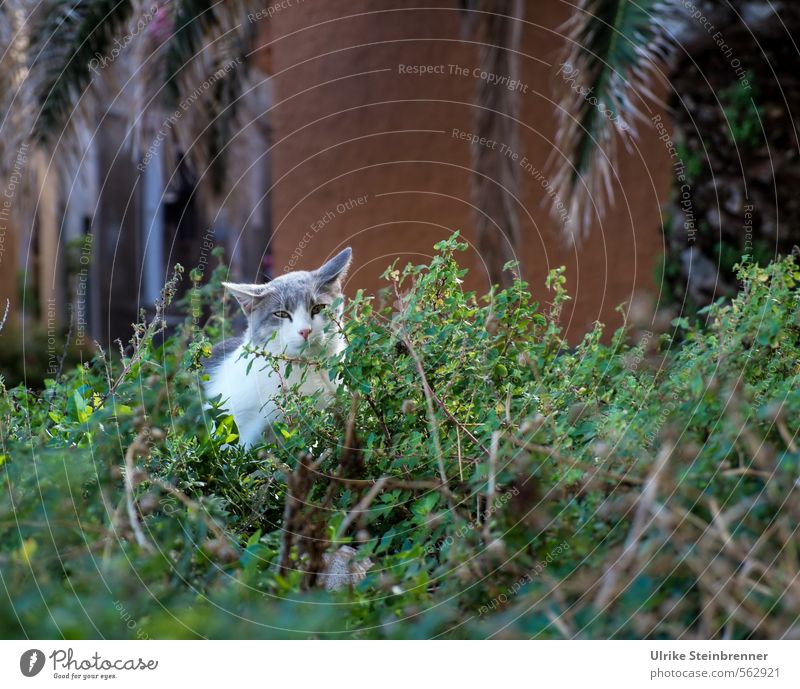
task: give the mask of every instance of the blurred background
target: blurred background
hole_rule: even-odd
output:
[[[798,52],[792,38],[800,28],[800,12],[795,1],[695,0],[469,0],[407,3],[389,0],[275,0],[263,2],[8,0],[0,6],[0,185],[0,320],[6,313],[0,355],[4,375],[33,384],[53,376],[67,337],[71,351],[127,340],[140,309],[151,309],[175,262],[206,278],[221,246],[233,281],[261,282],[289,270],[313,268],[345,246],[353,246],[355,261],[346,289],[379,290],[383,271],[393,261],[424,263],[435,243],[459,229],[469,244],[467,288],[482,291],[513,278],[506,264],[514,261],[536,296],[547,302],[547,271],[564,264],[572,301],[562,316],[572,341],[599,321],[618,328],[631,311],[657,331],[679,313],[692,313],[737,289],[734,267],[744,257],[765,263],[799,243]]]

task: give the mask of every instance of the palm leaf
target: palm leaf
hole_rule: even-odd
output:
[[[637,123],[646,119],[643,112],[649,101],[656,100],[652,88],[655,81],[662,78],[662,69],[669,61],[674,47],[669,36],[676,9],[675,0],[581,0],[577,10],[563,28],[568,40],[567,49],[559,66],[559,76],[569,83],[558,85],[566,91],[559,105],[555,155],[548,165],[553,171],[553,216],[561,219],[566,236],[574,241],[587,231],[594,213],[602,217],[608,204],[613,203],[612,186],[619,139],[628,147],[638,137]],[[567,219],[563,217],[562,208],[567,208]]]
[[[114,38],[123,33],[134,7],[132,0],[52,0],[44,3],[34,20],[31,32],[30,71],[33,78],[33,99],[39,109],[33,125],[33,139],[39,143],[52,144],[61,136],[64,129],[70,126],[86,90],[90,86],[93,74],[89,67],[92,59],[111,54]]]
[[[116,44],[131,28],[130,22],[151,5],[140,0],[48,0],[33,22],[30,68],[33,79],[33,97],[40,110],[34,124],[33,139],[50,146],[57,140],[74,141],[77,137],[62,137],[63,130],[79,121],[92,100],[85,95],[97,78],[90,68],[92,58],[110,55]],[[245,18],[246,12],[241,1],[182,0],[161,4],[159,21],[148,27],[142,36],[137,35],[131,53],[119,62],[126,62],[127,76],[136,81],[135,102],[129,108],[134,141],[139,139],[144,110],[165,106],[174,107],[187,92],[191,93],[223,64],[236,58],[241,61],[243,36],[251,37],[252,26]],[[237,88],[237,75],[234,69],[226,74],[226,95]],[[216,87],[201,95],[208,102],[221,92]],[[135,55],[135,64],[127,58]],[[169,24],[164,31],[165,18]]]
[[[505,286],[510,284],[513,276],[503,268],[515,259],[519,244],[519,164],[492,147],[472,146],[472,163],[471,190],[477,247],[491,282]],[[474,34],[479,46],[479,62],[481,69],[488,73],[508,75],[512,79],[519,78],[520,66],[519,53],[524,12],[524,0],[468,0],[462,2],[465,30]],[[519,150],[519,126],[520,96],[518,91],[501,88],[483,79],[475,81],[474,110],[476,136],[505,143],[514,151]]]
[[[181,94],[187,91],[188,86],[200,82],[223,64],[235,59],[242,51],[242,46],[250,44],[254,25],[246,19],[246,4],[239,0],[228,0],[224,3],[217,0],[183,0],[175,4],[174,31],[167,47],[166,59],[167,104],[174,105],[179,101]]]
[[[189,157],[195,169],[203,170],[211,166],[212,189],[219,191],[225,172],[225,153],[232,134],[236,131],[237,107],[247,84],[249,52],[254,42],[255,25],[247,20],[247,5],[239,0],[228,0],[224,2],[205,0],[184,0],[176,5],[174,16],[174,31],[167,45],[164,60],[166,87],[166,106],[173,108],[187,99],[191,100],[192,114],[175,132],[179,146]],[[209,88],[202,87],[213,74],[213,85]]]
[[[233,75],[229,73],[215,84],[211,110],[209,114],[209,125],[200,143],[202,147],[196,159],[209,169],[212,193],[221,194],[223,190],[223,183],[227,170],[227,158],[232,136],[239,128],[239,113],[245,82],[241,75]]]
[[[0,93],[4,94],[0,102],[0,174],[7,180],[11,170],[17,161],[30,129],[32,119],[29,91],[26,87],[28,74],[27,57],[27,46],[28,42],[26,9],[22,0],[6,0],[0,4]]]

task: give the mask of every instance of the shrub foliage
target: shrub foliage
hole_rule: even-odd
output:
[[[716,302],[696,324],[678,318],[671,333],[651,333],[647,323],[630,323],[604,343],[600,324],[575,347],[567,347],[559,322],[566,296],[562,271],[549,275],[550,302],[540,309],[523,281],[481,297],[463,290],[457,236],[440,244],[429,266],[390,267],[384,294],[359,294],[347,306],[343,327],[349,345],[341,360],[313,361],[341,380],[335,401],[327,408],[288,389],[282,397],[283,420],[264,444],[246,453],[235,444],[236,426],[217,403],[205,409],[200,387],[212,343],[227,335],[235,306],[221,297],[222,264],[205,285],[196,271],[181,305],[188,316],[177,329],[167,332],[162,319],[181,274],[168,284],[154,321],[137,324],[131,344],[115,358],[102,353],[46,382],[44,390],[0,387],[0,583],[0,629],[5,637],[225,638],[276,637],[416,638],[447,637],[623,638],[798,637],[800,491],[797,440],[800,313],[798,268],[790,257],[767,267],[740,266],[743,289],[732,302]],[[319,585],[325,557],[344,543],[357,548],[356,559],[373,561],[364,580],[331,593]],[[253,366],[287,367],[299,364],[254,352]]]

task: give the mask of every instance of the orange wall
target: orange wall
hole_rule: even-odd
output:
[[[296,0],[269,20],[275,108],[272,113],[274,140],[272,206],[275,271],[313,267],[344,245],[353,245],[355,259],[347,290],[380,288],[379,275],[393,259],[426,261],[434,243],[458,228],[469,242],[473,241],[470,187],[471,144],[452,136],[452,130],[474,131],[472,105],[476,79],[449,74],[451,64],[473,69],[478,51],[463,38],[461,16],[454,1],[451,9],[433,9],[435,2],[414,4],[432,8],[407,10],[403,2]],[[654,130],[642,133],[635,156],[623,157],[615,207],[578,247],[567,247],[550,218],[541,184],[522,170],[520,257],[524,273],[538,297],[546,299],[543,281],[549,269],[566,264],[573,305],[565,314],[572,337],[581,334],[597,319],[618,326],[621,317],[613,310],[641,287],[654,291],[654,262],[662,247],[659,209],[668,192],[670,161]],[[522,97],[521,153],[542,169],[554,146],[555,118],[552,100],[559,87],[556,64],[561,43],[554,30],[567,18],[559,0],[543,0],[528,4],[522,43],[521,78],[527,88]],[[482,290],[489,285],[478,254],[472,249],[463,262],[471,269],[470,288]],[[444,65],[445,74],[401,74],[399,65]]]

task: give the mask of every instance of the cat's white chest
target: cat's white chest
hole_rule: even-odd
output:
[[[319,394],[322,402],[327,401],[335,389],[326,372],[307,367],[302,364],[293,364],[287,377],[285,363],[280,364],[279,370],[275,371],[273,364],[260,357],[254,359],[252,355],[242,355],[243,345],[227,357],[211,375],[206,385],[206,395],[210,398],[221,396],[222,406],[232,414],[239,430],[239,443],[246,447],[250,447],[259,441],[264,430],[282,415],[282,403],[288,391],[296,386],[300,394],[309,396]]]

